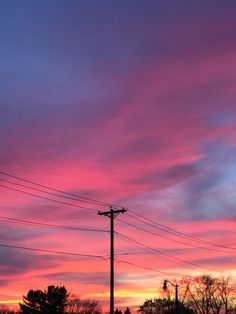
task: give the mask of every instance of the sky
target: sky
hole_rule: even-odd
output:
[[[44,289],[49,285],[65,285],[67,290],[83,298],[98,299],[104,310],[108,310],[109,294],[109,218],[97,215],[98,211],[108,211],[110,207],[128,209],[127,213],[118,215],[115,221],[115,306],[137,308],[145,299],[160,296],[163,278],[176,282],[185,276],[207,273],[215,275],[236,276],[235,250],[236,196],[235,190],[236,178],[236,48],[236,5],[235,1],[173,1],[132,1],[18,0],[6,1],[0,0],[0,225],[0,304],[16,305],[30,289]]]

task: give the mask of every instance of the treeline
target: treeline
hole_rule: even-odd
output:
[[[146,300],[143,305],[139,306],[138,312],[142,314],[154,314],[158,313],[171,314],[175,313],[182,314],[236,314],[236,287],[235,283],[227,277],[214,277],[210,275],[201,275],[203,276],[189,277],[178,281],[178,283],[169,285],[167,291],[162,294],[163,298],[150,299]],[[178,285],[178,290],[177,301],[176,299],[176,285]]]
[[[159,293],[162,297],[154,299],[148,299],[136,310],[141,314],[205,314],[236,314],[236,287],[235,283],[227,277],[214,277],[210,275],[203,275],[201,276],[185,278],[176,282],[165,281],[171,283],[166,290]],[[74,295],[69,294],[64,286],[60,287],[56,286],[48,286],[47,290],[29,290],[27,294],[19,305],[19,311],[12,311],[3,306],[0,309],[0,314],[14,314],[18,313],[23,314],[94,314],[101,314],[102,310],[97,300],[83,300]],[[128,308],[122,313],[121,309],[116,309],[115,314],[131,314],[130,309]]]
[[[19,303],[19,310],[16,311],[10,310],[5,306],[0,307],[0,314],[101,314],[102,312],[98,301],[89,299],[83,300],[77,296],[73,294],[69,294],[64,286],[54,286],[52,285],[47,287],[47,289],[43,291],[41,290],[29,290],[26,296],[23,296],[23,299],[21,303]]]

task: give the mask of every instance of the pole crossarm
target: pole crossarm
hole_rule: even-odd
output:
[[[119,209],[115,209],[111,207],[110,206],[110,211],[106,211],[104,212],[98,211],[98,215],[109,216],[107,217],[111,218],[113,214],[114,219],[115,218],[117,217],[119,213],[125,213],[127,210],[124,208],[117,210]]]

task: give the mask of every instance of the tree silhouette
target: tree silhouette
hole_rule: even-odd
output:
[[[0,314],[15,314],[20,313],[13,310],[11,310],[4,305],[1,305],[0,308]]]
[[[229,278],[225,277],[214,277],[208,274],[195,277],[184,279],[181,284],[185,290],[185,302],[188,306],[192,308],[198,313],[220,313],[222,312],[227,314],[231,311],[235,310],[235,305],[234,303],[236,287],[234,283],[231,283]]]
[[[131,312],[128,306],[124,312],[124,314],[131,314]]]
[[[44,313],[54,313],[61,314],[65,313],[65,308],[66,308],[68,296],[67,291],[65,287],[62,287],[48,286],[47,293],[46,292],[45,308]]]
[[[28,314],[33,314],[42,313],[41,308],[42,310],[42,306],[45,297],[43,292],[40,290],[32,290],[32,289],[28,291],[27,296],[23,296],[23,304],[19,303],[20,307],[21,313]]]
[[[154,314],[158,313],[169,314],[176,314],[176,309],[175,302],[172,300],[164,298],[159,298],[154,300],[150,299],[146,300],[143,305],[139,306],[138,312],[142,314]],[[184,314],[192,314],[195,312],[189,308],[183,304],[184,303],[179,302],[179,313]]]
[[[99,304],[99,302],[95,300],[85,299],[83,300],[78,297],[78,296],[71,294],[73,295],[69,295],[69,296],[67,304],[67,313],[70,314],[101,314],[101,310]]]
[[[42,313],[47,314],[51,313],[58,314],[66,314],[66,308],[68,296],[67,291],[65,287],[52,286],[48,286],[47,290],[43,292],[44,291],[38,290],[29,290],[27,296],[23,296],[23,303],[20,303],[20,313],[25,314],[35,314]]]

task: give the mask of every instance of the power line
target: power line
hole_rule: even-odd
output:
[[[118,264],[121,263],[127,264],[133,266],[143,269],[152,271],[163,274],[167,275],[171,275],[171,276],[175,275],[184,277],[183,276],[183,274],[171,273],[158,270],[154,268],[143,266],[135,263],[129,262],[122,260],[115,259],[115,260]]]
[[[96,200],[91,198],[85,197],[71,193],[66,192],[49,186],[44,185],[28,180],[22,178],[14,175],[9,174],[5,172],[0,171],[0,174],[16,179],[24,182],[29,183],[33,185],[40,186],[38,187],[44,188],[67,195],[77,198],[82,201],[83,200],[87,202],[90,202],[95,205],[103,206],[107,206],[122,207],[122,206],[109,203],[101,201]]]
[[[24,191],[16,189],[11,187],[5,186],[0,184],[0,188],[1,187],[18,192],[31,196],[42,199],[47,200],[58,203],[64,205],[70,206],[72,207],[84,209],[88,210],[95,211],[96,209],[83,206],[73,204],[56,200],[42,196],[31,193]]]
[[[15,218],[12,217],[0,216],[0,219],[4,220],[8,222],[17,223],[21,223],[29,225],[35,225],[45,227],[52,227],[61,229],[76,230],[82,231],[99,232],[104,232],[108,233],[109,232],[108,230],[89,228],[79,227],[62,225],[45,223],[41,222],[32,221]]]
[[[2,187],[19,192],[32,196],[48,200],[56,202],[64,205],[68,205],[70,206],[83,208],[91,210],[93,210],[93,209],[85,207],[76,206],[76,205],[59,201],[54,200],[52,199],[37,195],[23,191],[16,189],[8,187],[1,185],[0,186]],[[137,241],[134,240],[123,235],[119,233],[122,236],[129,240],[134,242],[139,245],[144,246],[150,250],[150,248],[153,252],[153,250],[159,253],[160,254],[171,257],[171,258],[182,262],[187,263],[194,266],[201,267],[203,266],[201,266],[197,265],[197,264],[185,261],[176,257],[170,255],[161,251],[154,249],[153,249],[142,244]],[[128,214],[127,214],[127,215],[131,216]],[[207,267],[203,267],[204,268],[206,268]]]
[[[135,217],[129,214],[126,214],[130,217],[136,220],[153,227],[157,229],[157,225],[162,230],[169,233],[174,235],[188,240],[191,241],[200,243],[205,244],[216,247],[225,249],[236,250],[236,248],[222,245],[212,242],[203,240],[199,238],[195,237],[179,231],[164,225],[164,224],[159,223],[135,212],[129,209],[129,212],[131,212],[136,215],[154,224],[155,225],[153,225]]]
[[[83,257],[96,258],[104,260],[108,260],[111,258],[105,256],[88,254],[78,253],[69,252],[61,251],[50,250],[44,249],[38,249],[30,247],[19,246],[13,245],[4,244],[0,244],[0,247],[24,250],[40,252],[46,253],[63,255],[76,256]],[[176,274],[161,271],[153,268],[143,266],[133,263],[121,260],[114,259],[118,263],[122,263],[138,267],[144,269],[153,271],[164,274],[170,275],[174,275]]]
[[[197,242],[204,243],[205,243],[205,241],[194,237],[190,235],[178,231],[174,229],[164,225],[146,217],[131,210],[128,210],[131,212],[141,218],[150,222],[154,224],[147,223],[147,222],[140,219],[129,214],[127,215],[130,217],[138,221],[148,225],[154,228],[157,228],[157,226],[163,231],[167,232],[176,236],[182,237],[182,238]]]
[[[227,249],[236,250],[236,248],[232,248],[232,247],[220,245],[219,244],[203,240],[185,233],[179,231],[157,222],[135,212],[136,211],[129,210],[129,211],[138,216],[146,220],[155,224],[162,228],[164,228],[165,231],[177,236],[193,241],[214,246],[221,248]],[[117,207],[123,207],[119,205],[113,205],[109,203],[105,202],[103,202],[90,198],[84,197],[70,193],[57,189],[44,185],[28,180],[22,178],[2,171],[0,171],[0,174],[19,180],[25,182],[44,188],[67,195],[74,197],[79,200],[81,201],[83,200],[87,202],[92,202],[90,203],[102,206],[106,206],[111,205]],[[147,222],[140,220],[137,219],[139,218],[131,216],[130,214],[126,214],[132,218],[142,222],[146,224],[147,224]],[[71,206],[77,207],[76,205],[68,204],[69,206],[73,205]],[[17,191],[19,192],[27,194],[28,193],[21,191]],[[81,207],[79,208],[89,209],[91,208],[88,208]],[[49,199],[49,200],[59,202],[59,201]],[[1,179],[0,180],[6,181],[8,180]],[[16,183],[10,182],[13,184],[18,184]],[[32,189],[34,189],[30,187],[26,188]],[[43,192],[48,193],[50,192],[43,191]],[[31,196],[36,196],[34,195],[30,194]],[[54,194],[58,197],[59,195]],[[3,187],[7,188],[8,187],[2,186]],[[153,225],[150,226],[154,227]]]
[[[155,255],[159,255],[159,254],[164,256],[168,258],[171,258],[167,260],[169,260],[173,263],[175,262],[171,260],[170,259],[173,259],[179,262],[191,265],[192,266],[209,270],[213,270],[205,266],[201,265],[199,265],[195,263],[181,259],[177,257],[173,256],[172,255],[148,246],[133,239],[122,234],[118,232],[115,233],[120,237],[136,244],[140,246],[145,248],[146,249],[150,252],[151,252]]]
[[[126,222],[119,218],[117,218],[117,220],[127,225],[137,229],[145,232],[156,236],[159,237],[175,242],[193,248],[205,249],[210,251],[221,252],[225,252],[223,251],[217,250],[212,248],[199,246],[191,244],[174,239],[167,236],[162,235],[155,232],[150,231],[141,227],[135,225],[128,222]]]
[[[130,217],[145,224],[155,228],[159,227],[163,231],[167,232],[175,236],[186,239],[189,241],[198,242],[198,243],[210,245],[214,247],[233,250],[236,250],[236,248],[231,247],[217,244],[212,242],[201,240],[201,239],[179,231],[169,227],[150,219],[131,210],[129,211],[137,216],[142,218],[142,220],[129,214],[126,214]],[[66,195],[73,196],[71,197],[62,196],[58,194],[52,193],[39,189],[37,189],[14,182],[2,179],[1,180],[15,185],[45,193],[59,197],[64,197],[76,201],[83,201],[94,205],[105,206],[111,205],[110,203],[102,202],[89,198],[80,196],[70,193],[65,192],[51,187],[39,184],[32,181],[28,180],[15,176],[9,174],[4,172],[0,172],[0,174],[31,184],[47,189]],[[51,201],[61,204],[89,210],[95,210],[95,209],[87,207],[77,205],[48,198],[24,191],[12,188],[8,186],[0,185],[2,187],[15,191],[29,195],[35,197]],[[164,236],[158,235],[159,236],[182,244],[187,245],[186,243]],[[152,232],[139,227],[135,228],[142,230],[151,234],[155,234]],[[203,249],[213,250],[213,249],[191,245],[191,246]],[[194,264],[196,266],[201,267],[200,265]],[[122,207],[117,205],[113,205],[117,207]],[[172,258],[178,259],[177,258],[169,256]],[[153,223],[151,224],[147,222]]]
[[[109,259],[108,258],[100,255],[95,255],[87,254],[77,253],[62,251],[51,250],[43,249],[38,249],[30,247],[19,246],[13,245],[4,244],[0,244],[0,247],[9,248],[19,249],[33,251],[48,253],[64,255],[76,256],[85,257],[93,258],[97,258],[105,260]]]
[[[124,235],[120,233],[116,232],[116,235],[121,238],[121,239],[126,240],[130,242],[136,246],[139,247],[141,246],[145,252],[149,253],[150,254],[158,255],[159,251],[150,247],[147,246],[139,242]],[[166,257],[164,258],[172,263],[174,263],[173,260],[168,258],[169,257]]]
[[[12,181],[7,180],[0,178],[0,181],[4,181],[4,182],[8,183],[25,188],[39,192],[41,192],[54,196],[64,198],[75,201],[79,201],[92,204],[94,205],[98,205],[97,204],[87,201],[81,200],[77,198],[67,196],[58,194],[51,192],[50,192],[37,188],[30,187],[26,185],[17,183]]]

